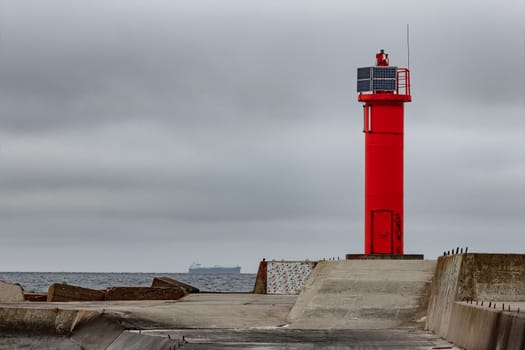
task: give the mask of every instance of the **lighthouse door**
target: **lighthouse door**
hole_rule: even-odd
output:
[[[371,225],[372,230],[371,249],[371,254],[393,254],[393,210],[372,210]]]

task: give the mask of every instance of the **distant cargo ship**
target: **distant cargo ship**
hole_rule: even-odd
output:
[[[201,266],[203,265],[197,263],[193,263],[188,269],[188,273],[195,274],[239,274],[241,269],[241,266],[229,267],[218,266],[216,265],[211,267]]]

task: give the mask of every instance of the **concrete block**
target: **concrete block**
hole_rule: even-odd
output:
[[[50,302],[58,302],[81,301],[103,301],[105,298],[105,292],[96,290],[65,284],[58,283],[54,283],[48,288],[47,301]]]
[[[264,260],[260,262],[258,270],[256,277],[254,288],[254,294],[266,294],[267,292],[267,262]]]
[[[89,311],[65,310],[54,308],[8,307],[4,307],[0,309],[0,330],[13,331],[22,331],[41,332],[49,334],[69,334],[73,329],[75,325],[83,319],[87,319],[92,317],[98,313]]]
[[[170,350],[175,349],[179,347],[179,341],[174,339],[170,339],[166,337],[147,335],[142,334],[134,332],[124,332],[105,350],[141,350],[145,349],[166,350]]]
[[[169,277],[155,277],[152,282],[151,288],[168,288],[172,287],[174,288],[178,287],[183,289],[188,293],[199,293],[200,291],[199,289],[195,287],[180,281],[174,279]]]
[[[179,287],[161,288],[139,287],[113,287],[106,290],[106,301],[113,300],[176,300],[181,298],[186,295],[185,290]]]
[[[11,303],[20,302],[24,301],[24,297],[23,290],[21,286],[17,284],[7,283],[9,282],[0,281],[0,303]]]
[[[47,293],[38,293],[28,292],[24,292],[24,298],[26,301],[37,302],[46,302],[47,300]]]
[[[78,327],[74,332],[71,339],[84,350],[96,350],[107,349],[121,334],[124,330],[124,327],[116,319],[102,315]]]

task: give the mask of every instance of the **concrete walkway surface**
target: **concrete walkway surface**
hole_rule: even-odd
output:
[[[36,349],[75,350],[113,350],[154,349],[158,350],[189,349],[259,349],[263,350],[280,349],[327,349],[454,349],[450,344],[427,331],[412,328],[376,330],[310,330],[292,329],[286,322],[286,317],[296,301],[297,296],[238,294],[192,294],[178,301],[139,301],[44,303],[22,303],[0,304],[0,320],[14,310],[19,320],[34,319],[49,323],[51,327],[61,323],[64,328],[63,314],[71,314],[76,321],[81,314],[85,320],[74,326],[71,337],[65,333],[63,337],[41,334],[35,336],[20,332],[15,334],[0,330],[0,350]],[[67,324],[75,325],[73,321]]]
[[[159,350],[190,349],[259,349],[263,350],[282,349],[421,349],[458,349],[438,336],[422,329],[429,298],[430,286],[436,264],[434,261],[374,260],[352,260],[319,262],[299,296],[238,293],[201,293],[188,295],[179,300],[165,301],[44,302],[21,302],[0,304],[0,350],[8,349],[12,350],[38,348],[62,350],[115,350],[154,349]]]
[[[412,329],[362,330],[307,330],[281,328],[277,329],[244,329],[240,330],[230,329],[200,330],[174,330],[145,332],[149,334],[156,334],[160,336],[169,336],[173,339],[185,339],[179,349],[188,350],[223,350],[227,349],[266,350],[282,349],[291,350],[368,350],[378,350],[382,349],[397,350],[413,349],[418,350],[445,349],[459,349],[429,332]]]
[[[52,335],[38,334],[14,332],[6,332],[0,331],[0,350],[49,350],[82,350],[81,347],[74,343],[69,337]]]
[[[286,323],[286,318],[298,296],[282,295],[229,294],[204,293],[202,294],[191,294],[177,301],[123,301],[101,302],[65,302],[61,303],[31,302],[0,304],[0,330],[2,318],[11,317],[6,313],[16,309],[18,318],[37,318],[51,310],[83,310],[97,312],[120,319],[127,327],[137,329],[172,328],[243,328],[267,326],[278,326]],[[49,322],[54,324],[55,320],[49,318]]]
[[[437,262],[426,260],[344,260],[342,261],[323,261],[319,263],[312,273],[292,310],[288,316],[288,320],[292,327],[309,329],[385,329],[406,326],[423,327],[423,323],[417,325],[418,321],[424,320],[428,303],[430,287],[435,268]]]
[[[88,350],[92,349],[103,350],[132,350],[136,349],[145,350],[179,350],[320,350],[379,350],[383,349],[394,350],[432,350],[439,349],[458,350],[460,349],[429,332],[407,329],[375,330],[310,330],[288,329],[181,329],[161,331],[143,331],[139,334],[135,331],[124,332],[105,346],[92,340],[92,347],[81,345],[67,337],[22,334],[18,333],[0,333],[0,350],[50,349],[55,350]],[[159,342],[150,341],[148,347],[148,339],[159,339]]]

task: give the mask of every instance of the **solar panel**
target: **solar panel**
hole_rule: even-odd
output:
[[[395,91],[397,87],[397,67],[392,67],[374,66],[372,67],[362,67],[357,69],[357,92],[380,91]]]
[[[369,79],[365,80],[358,80],[357,85],[357,92],[364,92],[371,91],[371,80]]]
[[[371,67],[365,67],[363,68],[358,68],[357,73],[357,78],[358,80],[365,79],[370,79],[371,77]]]
[[[372,78],[375,79],[395,79],[397,74],[397,67],[392,67],[388,66],[390,67],[372,67]]]
[[[372,89],[375,90],[388,91],[392,91],[396,90],[396,80],[394,79],[375,79],[373,80]]]

